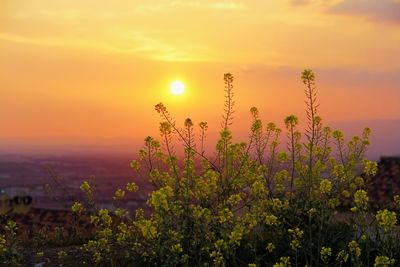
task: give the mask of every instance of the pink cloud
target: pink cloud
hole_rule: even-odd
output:
[[[328,11],[329,13],[338,14],[343,14],[347,15],[364,17],[370,20],[381,22],[400,24],[400,2],[396,0],[378,0],[380,1],[372,0],[344,0],[329,8]]]

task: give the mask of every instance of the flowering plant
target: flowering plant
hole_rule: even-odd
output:
[[[298,116],[290,115],[283,120],[286,128],[287,151],[279,151],[282,131],[276,124],[263,122],[256,107],[250,108],[251,124],[248,141],[235,143],[230,128],[234,115],[233,75],[224,74],[225,94],[224,112],[219,139],[216,144],[215,158],[207,156],[204,146],[208,126],[206,122],[199,122],[198,141],[194,122],[188,118],[180,128],[162,102],[154,107],[161,117],[160,130],[161,140],[147,137],[138,159],[131,162],[132,169],[140,175],[148,176],[155,189],[149,195],[147,203],[151,212],[147,217],[143,209],[137,209],[133,214],[117,209],[113,217],[108,210],[101,210],[91,218],[97,229],[97,235],[84,246],[84,250],[89,253],[96,264],[127,265],[131,263],[143,266],[339,266],[349,263],[353,266],[389,266],[399,262],[400,252],[399,238],[393,229],[397,222],[397,212],[387,210],[378,211],[375,217],[371,217],[367,185],[376,173],[378,165],[363,157],[369,144],[370,129],[366,127],[360,136],[355,136],[346,142],[343,132],[324,126],[318,111],[318,104],[314,73],[310,70],[304,70],[301,76],[305,89],[306,101],[307,125],[305,132],[300,133]],[[182,145],[185,157],[179,160],[173,144],[176,137]],[[91,199],[92,193],[90,185],[85,182],[81,188]],[[125,197],[126,190],[118,189],[114,198],[119,200]],[[130,193],[139,190],[134,183],[129,183],[126,189]],[[84,207],[75,203],[73,209],[76,213],[83,211]],[[345,220],[340,220],[341,216],[348,216]]]
[[[231,129],[234,111],[233,76],[229,73],[224,75],[225,91],[224,111],[219,138],[215,146],[215,153],[209,153],[204,145],[207,137],[208,122],[201,122],[197,125],[188,117],[180,128],[162,102],[154,106],[162,120],[159,127],[160,139],[147,136],[137,159],[130,162],[130,167],[142,178],[148,178],[154,187],[147,200],[147,209],[126,210],[120,205],[128,194],[134,194],[140,189],[134,181],[127,183],[125,187],[116,189],[113,198],[115,210],[100,209],[95,200],[96,186],[87,180],[80,187],[87,201],[73,203],[71,210],[73,217],[73,229],[67,232],[62,227],[44,228],[35,232],[29,244],[39,246],[33,257],[36,261],[48,260],[49,253],[43,251],[42,245],[65,244],[56,254],[59,266],[269,266],[277,267],[304,266],[398,266],[400,262],[400,239],[398,227],[398,216],[400,208],[400,195],[393,196],[393,204],[376,210],[370,202],[368,187],[377,172],[377,163],[367,160],[364,155],[369,144],[370,128],[365,128],[359,137],[345,138],[343,132],[324,126],[318,111],[319,107],[314,73],[310,70],[303,70],[301,77],[305,89],[307,118],[305,131],[301,132],[297,115],[289,115],[283,121],[285,129],[281,129],[273,122],[264,123],[256,107],[250,107],[251,122],[248,141],[234,143]],[[20,229],[14,221],[5,219],[0,231],[0,266],[20,266],[26,252],[21,247],[25,243],[21,242]],[[174,139],[179,141],[183,149],[183,156],[179,159]],[[79,244],[79,250],[69,250],[66,244]],[[281,140],[286,138],[286,149],[282,150]],[[79,264],[68,262],[79,259]]]

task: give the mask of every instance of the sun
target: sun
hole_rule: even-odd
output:
[[[184,84],[180,81],[175,81],[171,83],[170,88],[170,92],[175,95],[180,95],[184,93],[185,88]]]

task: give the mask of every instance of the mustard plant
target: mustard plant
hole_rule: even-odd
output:
[[[286,151],[281,151],[282,131],[275,123],[263,121],[257,108],[250,107],[249,139],[245,142],[234,142],[231,127],[235,110],[233,75],[229,73],[224,75],[225,93],[224,111],[218,140],[215,146],[215,153],[207,153],[204,145],[208,128],[207,121],[196,125],[189,117],[180,126],[162,103],[156,104],[155,109],[162,119],[159,126],[160,140],[147,136],[137,158],[129,164],[140,178],[147,177],[154,187],[147,200],[148,212],[142,209],[127,211],[117,208],[113,211],[98,210],[91,216],[96,233],[95,237],[82,247],[94,264],[101,266],[120,266],[132,264],[139,266],[342,266],[388,266],[400,263],[399,237],[395,230],[400,202],[400,197],[396,198],[391,210],[380,210],[375,214],[369,202],[367,186],[377,172],[377,164],[363,157],[369,145],[370,128],[365,128],[360,136],[348,138],[341,131],[325,126],[320,116],[315,73],[307,68],[301,75],[305,91],[307,121],[304,133],[299,130],[300,121],[296,115],[288,115],[283,122],[286,129]],[[130,182],[125,189],[117,189],[113,200],[123,200],[127,193],[135,193],[139,187]],[[93,193],[90,184],[84,183],[81,188],[89,198],[90,206]],[[182,146],[183,156],[179,161],[176,141]],[[85,208],[75,202],[72,210],[79,212]]]

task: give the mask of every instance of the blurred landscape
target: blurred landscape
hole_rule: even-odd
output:
[[[151,186],[147,181],[138,179],[128,165],[131,159],[127,156],[111,156],[106,155],[85,155],[51,156],[38,155],[34,156],[20,155],[0,155],[0,194],[11,197],[16,196],[32,196],[32,208],[69,210],[73,201],[82,201],[83,196],[79,187],[83,181],[90,180],[96,187],[95,197],[100,207],[113,209],[112,198],[116,189],[125,187],[127,182],[133,181],[139,185],[141,190],[133,194],[127,194],[124,206],[128,208],[135,208],[144,204],[148,192]]]

